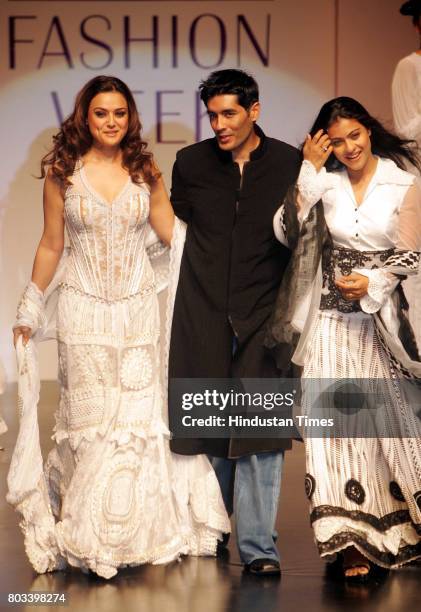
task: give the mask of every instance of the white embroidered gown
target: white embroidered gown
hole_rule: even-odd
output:
[[[46,517],[38,516],[24,504],[17,508],[24,516],[25,547],[35,569],[40,572],[71,564],[108,578],[115,574],[119,566],[147,563],[166,563],[182,554],[215,555],[217,538],[230,529],[216,477],[206,457],[178,457],[169,452],[168,433],[163,416],[166,404],[161,377],[159,338],[160,322],[156,282],[145,244],[148,231],[149,192],[147,187],[136,185],[130,180],[111,204],[99,196],[89,184],[83,169],[79,167],[65,196],[65,222],[70,242],[70,252],[63,281],[59,287],[57,314],[60,396],[54,436],[56,445],[48,456],[40,489],[54,516],[53,534]]]

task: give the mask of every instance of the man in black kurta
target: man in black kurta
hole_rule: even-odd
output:
[[[201,97],[206,105],[215,137],[179,150],[173,170],[171,200],[176,215],[187,223],[187,233],[174,309],[169,364],[169,378],[266,378],[279,376],[273,358],[263,349],[264,328],[273,307],[279,285],[290,254],[275,238],[272,223],[273,217],[289,186],[298,177],[299,152],[285,143],[267,137],[256,124],[259,115],[258,88],[253,78],[240,70],[224,70],[213,73],[201,86]],[[214,457],[213,464],[219,480],[228,512],[235,512],[237,537],[240,555],[248,570],[257,574],[279,573],[279,558],[274,539],[274,526],[277,510],[283,452],[292,442],[284,439],[175,439],[171,441],[171,451],[186,455],[204,453]],[[170,402],[170,426],[177,417]]]

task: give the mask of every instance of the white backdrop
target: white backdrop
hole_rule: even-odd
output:
[[[155,153],[169,188],[171,168],[177,149],[211,135],[206,118],[197,100],[197,84],[214,68],[241,67],[251,72],[260,83],[262,107],[261,127],[269,134],[296,145],[300,142],[322,103],[337,94],[353,95],[383,119],[390,120],[390,79],[398,59],[415,48],[416,42],[409,21],[398,16],[399,0],[219,0],[134,0],[130,1],[2,0],[0,18],[0,57],[2,140],[0,199],[0,356],[4,363],[9,382],[15,379],[14,357],[10,329],[19,297],[30,276],[32,261],[42,228],[41,182],[33,177],[39,173],[39,161],[49,147],[60,118],[70,112],[75,94],[87,80],[98,74],[113,74],[124,80],[134,92],[142,118],[145,136]],[[41,377],[49,380],[56,377],[55,346],[42,348]]]

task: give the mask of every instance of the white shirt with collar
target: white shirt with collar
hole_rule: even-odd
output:
[[[299,191],[299,221],[304,222],[312,208],[320,198],[323,203],[325,218],[335,246],[365,251],[375,251],[391,249],[417,251],[421,250],[421,188],[415,176],[402,170],[390,159],[378,158],[377,168],[368,186],[361,204],[357,204],[346,169],[330,172],[323,167],[318,173],[310,161],[304,160],[297,183]],[[372,270],[353,270],[369,277],[368,294],[360,300],[361,309],[368,313],[376,312],[381,308],[399,281],[396,276],[380,269]],[[274,219],[275,234],[281,242],[288,243],[281,226],[282,212],[280,208]]]

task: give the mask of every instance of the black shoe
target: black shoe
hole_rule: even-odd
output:
[[[258,576],[276,576],[281,577],[281,572],[279,562],[275,560],[266,558],[252,560],[251,564],[245,564],[244,571],[250,574]]]
[[[216,552],[216,556],[219,558],[225,558],[229,556],[229,552],[228,548],[227,548],[230,536],[230,533],[223,533],[222,536],[222,540],[218,540],[217,545]]]

